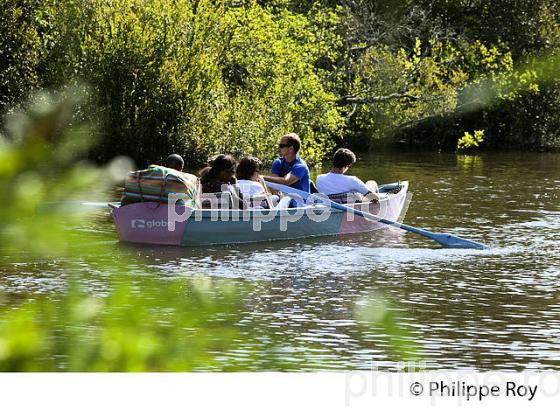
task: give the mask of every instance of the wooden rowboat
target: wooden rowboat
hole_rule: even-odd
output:
[[[195,209],[181,205],[171,205],[148,202],[131,204],[113,209],[112,215],[120,241],[126,242],[161,245],[188,246],[219,245],[295,239],[317,236],[347,234],[369,232],[388,228],[388,225],[371,220],[321,204],[307,205],[299,208],[283,209],[257,209],[241,210],[231,209],[223,210]],[[379,186],[380,202],[355,204],[353,206],[387,220],[399,220],[404,207],[409,182]]]

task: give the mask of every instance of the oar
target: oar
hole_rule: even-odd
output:
[[[108,209],[112,209],[120,206],[120,202],[108,202],[110,203],[104,202],[82,202],[78,204],[83,207],[89,208]]]
[[[329,205],[334,208],[342,210],[365,218],[366,219],[375,221],[402,229],[406,231],[414,233],[436,241],[444,247],[451,248],[458,248],[477,249],[481,250],[490,248],[486,245],[445,233],[434,233],[394,221],[388,220],[367,212],[337,203],[323,196],[319,197],[324,203]],[[288,186],[270,182],[265,182],[269,187],[288,194],[295,194],[306,200],[312,194]]]
[[[269,209],[271,209],[275,206],[274,205],[271,198],[271,194],[264,180],[264,179],[261,178],[259,182],[259,183],[263,188],[265,192],[266,201],[268,206],[269,206]]]
[[[120,202],[97,202],[75,201],[61,201],[59,202],[50,202],[44,203],[39,206],[37,210],[41,213],[54,210],[61,211],[84,212],[88,210],[99,209],[111,209],[116,208],[120,206]]]

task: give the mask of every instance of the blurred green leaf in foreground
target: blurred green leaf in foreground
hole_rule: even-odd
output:
[[[390,352],[397,361],[404,362],[411,371],[423,370],[418,346],[411,333],[409,327],[404,324],[404,318],[399,316],[398,311],[401,310],[395,303],[379,292],[375,292],[368,295],[364,299],[356,301],[355,312],[356,319],[367,327],[372,327],[384,337],[388,343]]]

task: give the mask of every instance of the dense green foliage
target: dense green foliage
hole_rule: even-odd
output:
[[[342,138],[354,143],[387,137],[430,146],[455,148],[457,140],[466,133],[484,129],[486,146],[548,148],[558,147],[559,87],[555,78],[546,78],[529,64],[536,57],[554,56],[560,43],[559,6],[551,0],[520,0],[512,1],[466,0],[294,1],[220,0],[6,0],[0,12],[0,112],[4,113],[21,104],[38,87],[58,89],[81,83],[90,85],[90,96],[79,117],[95,120],[102,142],[89,155],[97,160],[107,160],[118,154],[128,155],[142,165],[160,160],[173,150],[185,155],[191,165],[198,165],[217,152],[255,155],[270,161],[275,155],[275,142],[284,132],[295,131],[304,138],[304,157],[311,163],[320,161]]]
[[[3,113],[26,98],[28,92],[39,85],[39,78],[38,68],[42,55],[42,46],[37,25],[35,23],[35,15],[37,4],[30,2],[21,2],[17,0],[5,0],[0,11],[0,112]]]
[[[270,159],[274,155],[277,137],[296,129],[306,141],[304,154],[311,162],[319,160],[323,152],[332,146],[331,137],[341,130],[342,121],[335,104],[335,97],[325,84],[326,71],[315,66],[317,60],[328,64],[336,55],[334,49],[340,40],[331,28],[337,25],[337,13],[319,9],[310,10],[308,15],[294,14],[285,9],[275,13],[251,0],[241,7],[233,2],[148,0],[121,0],[103,1],[81,0],[60,2],[52,0],[29,5],[24,9],[14,2],[1,12],[14,23],[4,25],[0,30],[11,30],[20,14],[37,23],[28,33],[29,40],[21,39],[16,31],[0,48],[9,54],[14,42],[21,48],[31,48],[40,56],[25,64],[30,78],[25,82],[8,70],[1,81],[6,85],[4,110],[35,86],[60,87],[70,81],[89,83],[94,91],[86,112],[88,117],[95,118],[105,138],[96,153],[104,160],[121,153],[142,161],[156,161],[171,151],[179,151],[196,163],[203,163],[209,155],[225,151],[237,154],[251,154]],[[15,58],[7,62],[10,68],[22,62]]]
[[[458,139],[466,133],[484,129],[486,138],[483,145],[504,148],[526,147],[533,148],[558,148],[558,109],[556,75],[550,76],[530,64],[538,56],[558,68],[554,57],[559,46],[560,16],[558,5],[550,0],[527,1],[445,0],[371,2],[356,0],[349,2],[354,17],[354,36],[342,35],[349,42],[348,49],[355,50],[361,64],[351,64],[356,76],[356,86],[351,95],[357,97],[357,117],[350,130],[355,134],[363,134],[366,140],[374,136],[388,136],[409,144],[418,144],[424,147],[455,148]],[[397,69],[405,57],[409,62],[408,69]]]

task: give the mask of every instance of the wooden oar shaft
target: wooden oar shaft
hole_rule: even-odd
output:
[[[275,206],[274,205],[271,198],[271,194],[264,180],[259,181],[259,183],[260,184],[261,184],[265,192],[266,200],[267,203],[270,209],[271,209]]]

